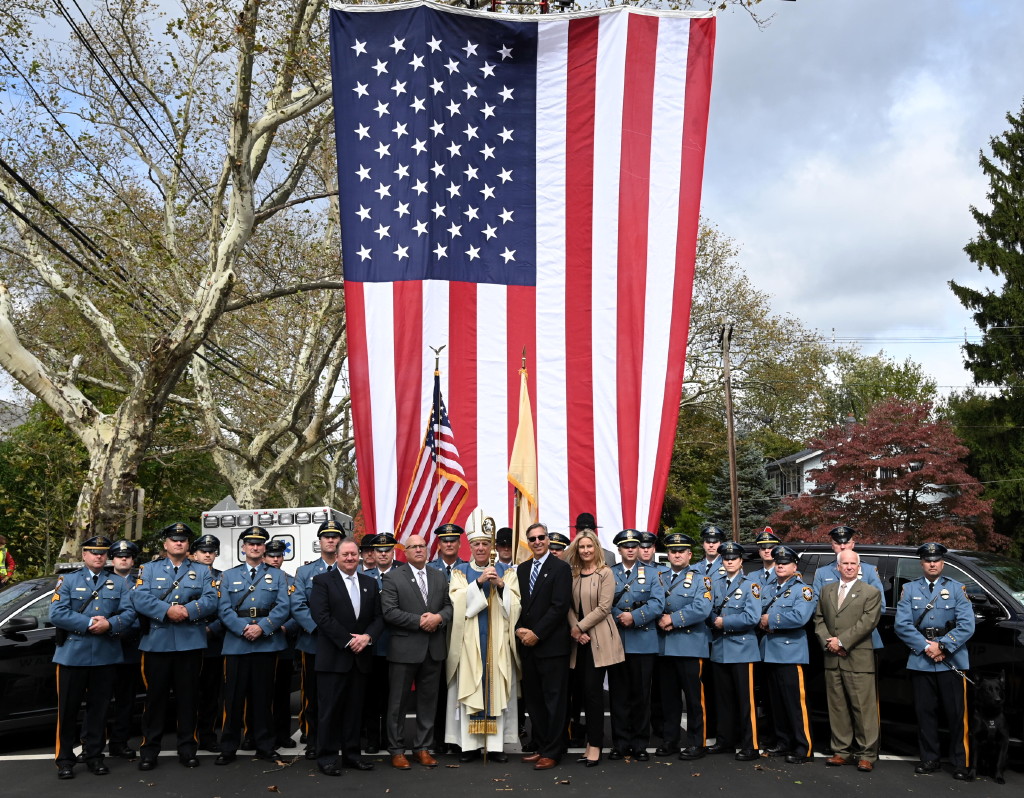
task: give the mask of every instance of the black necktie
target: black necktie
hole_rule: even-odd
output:
[[[98,581],[98,574],[94,574],[92,578],[92,579],[94,586],[97,585]]]
[[[326,569],[326,573],[331,573],[333,570],[333,565],[328,565]]]
[[[174,571],[174,575],[177,576],[178,574],[178,570],[179,566],[174,566],[173,571]]]
[[[624,580],[628,582],[630,578],[631,573],[631,569],[627,569],[624,573]]]
[[[671,577],[670,584],[674,583],[679,573],[673,572]]]
[[[931,581],[929,581],[929,592],[932,593],[934,592],[935,584],[935,582]]]
[[[446,565],[446,573],[447,579],[450,583],[451,576],[452,566],[450,565]]]
[[[251,566],[250,571],[250,577],[251,581],[254,581],[256,577],[256,568]]]

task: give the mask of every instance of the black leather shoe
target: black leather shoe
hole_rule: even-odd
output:
[[[101,776],[110,774],[109,768],[104,764],[103,760],[97,760],[93,761],[87,762],[87,766],[90,772],[95,775]]]
[[[307,747],[304,755],[304,759],[312,761],[317,759],[317,754],[315,748]]]
[[[322,774],[332,777],[339,777],[343,775],[343,771],[335,763],[329,764],[318,763],[318,768]]]
[[[679,754],[679,758],[683,760],[697,760],[703,758],[705,755],[705,749],[701,746],[691,746],[683,749]]]
[[[481,754],[479,750],[465,750],[457,756],[460,763],[467,763],[472,762],[480,758]]]
[[[734,753],[735,749],[730,746],[726,746],[717,742],[716,744],[705,747],[705,753],[711,755],[726,753]]]
[[[735,759],[739,761],[751,761],[759,759],[759,753],[752,749],[741,749],[735,754]]]
[[[583,762],[585,767],[589,768],[598,766],[601,762],[601,756],[599,755],[597,759],[593,760],[584,757]]]
[[[362,759],[344,759],[343,763],[345,767],[360,771],[370,771],[374,769],[374,765],[373,764]]]
[[[608,759],[613,761],[620,760],[624,758],[624,752],[612,747],[608,755]]]
[[[940,765],[939,761],[929,760],[920,762],[915,768],[915,773],[920,775],[929,774],[937,771],[940,769]]]
[[[259,751],[257,750],[254,757],[263,761],[276,762],[281,758],[280,754],[276,751]]]
[[[112,746],[109,747],[109,756],[113,758],[119,758],[131,760],[136,758],[136,752],[128,746]]]
[[[953,777],[955,780],[964,781],[971,781],[972,778],[968,770],[960,768],[954,769]]]
[[[791,751],[780,745],[774,745],[763,750],[770,756],[785,756],[791,754]]]
[[[790,754],[785,757],[785,761],[790,764],[803,764],[811,760],[810,758],[793,754]]]
[[[662,745],[657,748],[653,754],[657,757],[669,757],[677,754],[679,749],[676,747],[669,747]]]
[[[380,752],[380,740],[368,740],[364,750],[368,754],[376,754]]]
[[[157,765],[156,759],[143,758],[139,764],[139,771],[150,771],[155,769]]]
[[[72,765],[66,765],[59,768],[57,774],[58,779],[65,780],[74,779],[74,770]]]
[[[277,742],[278,747],[288,749],[293,749],[297,747],[297,743],[292,738],[286,738]]]
[[[649,761],[650,756],[646,749],[641,749],[634,752],[634,758],[638,761]]]
[[[503,764],[508,762],[509,758],[507,754],[503,752],[488,752],[487,757],[488,761]]]
[[[241,741],[240,749],[245,750],[255,750],[256,747],[253,740],[247,737]]]
[[[179,763],[186,768],[196,768],[200,766],[200,762],[195,755],[181,755],[179,758]]]
[[[235,761],[237,757],[234,752],[223,752],[215,759],[215,765],[221,766],[230,764]]]
[[[199,741],[198,749],[214,753],[220,753],[221,749],[219,744],[215,739],[210,741]]]

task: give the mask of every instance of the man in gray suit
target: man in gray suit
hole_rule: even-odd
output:
[[[381,597],[384,619],[390,631],[388,658],[391,689],[388,702],[387,733],[392,766],[406,771],[411,767],[405,755],[404,724],[413,681],[416,685],[416,733],[411,746],[414,758],[425,767],[436,767],[437,763],[428,750],[433,733],[440,673],[447,656],[447,631],[452,619],[452,607],[445,572],[426,566],[428,552],[425,540],[419,536],[412,536],[405,542],[406,566],[390,570],[384,577]]]
[[[832,735],[831,744],[834,755],[825,762],[829,767],[856,763],[859,771],[870,772],[878,758],[879,722],[875,674],[875,660],[871,634],[879,622],[882,605],[882,596],[879,590],[859,579],[860,557],[853,549],[839,552],[838,564],[841,579],[824,585],[814,618],[815,634],[823,648],[827,698]]]

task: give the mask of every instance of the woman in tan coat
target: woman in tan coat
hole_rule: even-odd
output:
[[[583,680],[584,708],[586,720],[586,754],[579,761],[590,768],[600,762],[604,725],[604,696],[603,683],[607,667],[624,661],[624,652],[620,636],[611,615],[616,580],[605,562],[599,539],[591,530],[580,532],[566,551],[565,558],[573,571],[572,602],[568,615],[572,638],[576,644],[572,649],[570,664]]]

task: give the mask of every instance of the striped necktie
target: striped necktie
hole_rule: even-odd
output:
[[[541,562],[540,560],[534,559],[530,577],[530,591],[532,595],[539,574]]]

